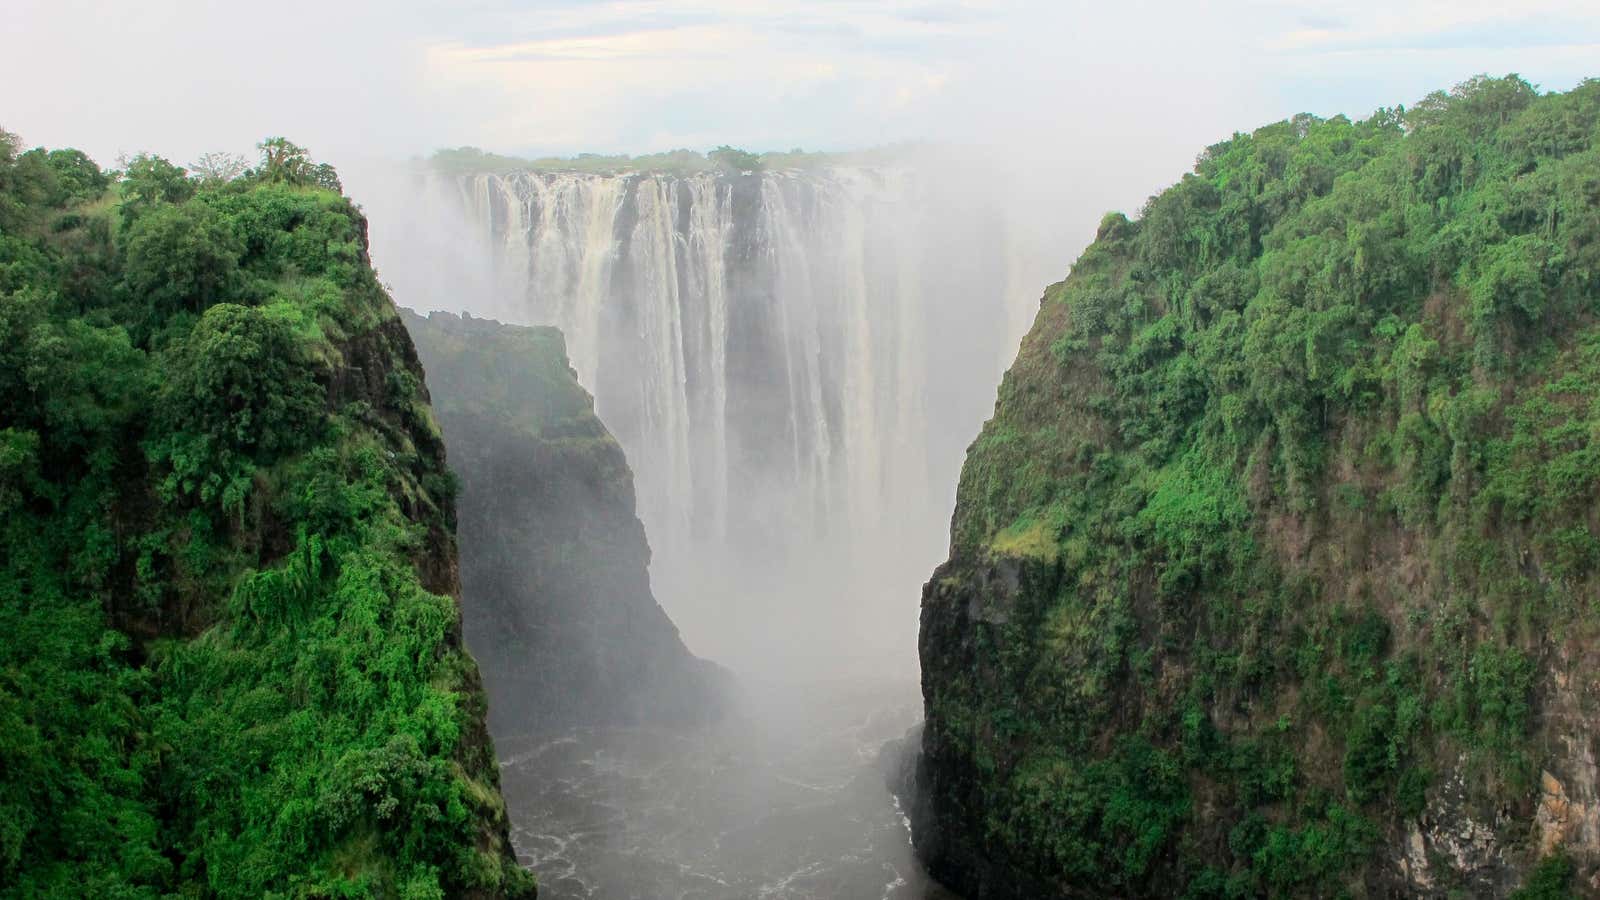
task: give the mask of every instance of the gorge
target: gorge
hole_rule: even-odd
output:
[[[1593,759],[1583,672],[1596,538],[1587,329],[1592,328],[1593,87],[1542,97],[1516,79],[1481,79],[1359,122],[1302,116],[1208,148],[1195,171],[1130,218],[1110,214],[1066,281],[1051,287],[962,472],[948,560],[924,586],[919,659],[927,722],[900,785],[918,852],[938,878],[970,898],[1068,896],[1510,895],[1521,886],[1559,896],[1592,876]],[[915,546],[951,458],[937,445],[973,407],[932,403],[945,359],[989,343],[1011,299],[972,300],[1010,264],[976,233],[918,243],[914,222],[994,222],[942,210],[905,170],[822,169],[773,171],[433,171],[419,182],[436,215],[473,235],[494,279],[495,313],[556,323],[574,334],[574,367],[639,468],[642,518],[660,549],[661,596],[690,639],[759,659],[800,638],[793,611],[842,643],[864,620],[818,600],[818,585],[833,584],[845,607],[905,589],[910,561],[873,582],[851,567],[887,546]],[[564,782],[595,811],[624,796],[651,821],[689,820],[726,838],[767,819],[720,818],[753,796],[700,808],[644,772],[729,786],[683,761],[721,754],[770,772],[773,760],[723,735],[677,756],[629,742],[577,749],[516,741],[522,786]],[[802,877],[841,871],[802,857],[782,879],[745,856],[752,867],[689,864],[686,883],[645,866],[632,877],[693,889],[828,896]],[[573,881],[573,896],[604,896],[583,868],[615,869],[620,858],[546,832],[529,836]],[[625,859],[697,858],[705,848],[612,824],[630,834]],[[847,671],[838,656],[776,667],[783,674]],[[910,215],[890,201],[914,196],[931,205]],[[907,722],[891,705],[866,718]],[[848,777],[822,793],[865,790]],[[739,589],[696,592],[717,578]]]
[[[742,172],[709,165],[588,171],[499,170],[472,156],[450,168],[442,162],[375,200],[376,252],[386,279],[418,308],[458,309],[508,322],[554,325],[566,333],[573,366],[635,470],[641,518],[650,537],[654,590],[695,651],[732,668],[770,674],[828,671],[910,675],[914,640],[906,595],[941,552],[958,461],[988,402],[985,385],[997,377],[1048,262],[1019,251],[1002,204],[958,176],[954,163],[892,158],[868,163],[822,159],[797,168]]]
[[[700,162],[680,169],[451,171],[444,153],[432,168],[372,197],[378,266],[402,304],[464,311],[408,317],[461,483],[464,605],[468,643],[484,668],[516,845],[549,896],[936,896],[911,855],[903,818],[874,758],[916,718],[913,596],[942,541],[956,462],[1020,317],[997,285],[1026,266],[1026,255],[1007,247],[1004,210],[991,198],[961,190],[948,174],[900,161],[808,161],[804,167],[743,172]],[[734,669],[708,688],[683,682],[715,667],[691,659],[650,595],[652,588],[698,653]],[[631,519],[634,484],[644,528],[601,524],[614,504]]]

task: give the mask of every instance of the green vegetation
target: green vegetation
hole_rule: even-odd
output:
[[[411,346],[366,257],[364,221],[337,189],[337,176],[285,140],[269,140],[256,170],[191,180],[180,166],[140,155],[122,173],[103,173],[78,151],[19,151],[15,137],[0,131],[0,532],[0,886],[0,896],[438,897],[531,895],[533,881],[512,860],[475,664],[462,650],[454,592],[453,494]]]
[[[1572,900],[1577,896],[1573,890],[1574,866],[1569,858],[1557,855],[1543,859],[1530,875],[1525,885],[1511,895],[1511,900]]]
[[[1433,813],[1445,829],[1465,815],[1491,828],[1517,870],[1528,872],[1539,768],[1550,764],[1537,710],[1560,690],[1551,669],[1564,644],[1596,636],[1600,576],[1600,198],[1600,81],[1544,96],[1518,78],[1480,78],[1359,122],[1301,116],[1208,147],[1189,176],[1149,201],[1138,220],[1110,214],[1066,281],[1052,287],[962,474],[952,562],[925,602],[924,661],[930,757],[973,772],[976,799],[959,801],[985,854],[1044,880],[1122,895],[1373,895],[1398,882],[1396,846],[1451,772],[1466,786],[1464,811]],[[993,566],[1021,572],[1004,612],[967,617],[963,603],[990,603]],[[1434,878],[1467,877],[1436,856]]]

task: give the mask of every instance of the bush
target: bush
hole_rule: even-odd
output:
[[[313,442],[320,434],[324,391],[301,354],[291,324],[263,309],[223,303],[208,309],[189,337],[169,350],[166,359],[166,377],[159,395],[161,425],[171,436],[160,444],[156,456],[170,468],[167,489],[181,495],[197,494],[203,501],[226,497],[226,505],[235,506],[241,501],[253,468]]]
[[[226,297],[234,285],[243,245],[217,213],[201,203],[159,207],[138,219],[127,233],[122,285],[135,307],[143,312],[141,324],[153,332],[154,324],[182,312],[199,314]]]
[[[716,165],[728,170],[745,173],[758,171],[763,168],[761,157],[757,154],[737,149],[725,145],[717,148],[707,154],[707,158]]]

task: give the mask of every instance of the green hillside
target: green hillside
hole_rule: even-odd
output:
[[[533,882],[512,860],[476,666],[461,646],[451,483],[411,342],[368,263],[364,218],[338,190],[337,176],[285,141],[266,141],[261,166],[236,179],[197,179],[163,160],[142,156],[111,174],[74,150],[22,152],[12,134],[0,133],[0,634],[0,896],[430,897],[531,895]]]
[[[1478,79],[1360,121],[1299,116],[1208,147],[1191,174],[1149,201],[1136,220],[1110,214],[1065,281],[1051,287],[962,474],[950,558],[924,594],[922,658],[928,719],[916,839],[937,874],[973,897],[1504,895],[1533,874],[1550,897],[1600,865],[1594,762],[1600,541],[1600,81],[1545,95],[1515,77]]]

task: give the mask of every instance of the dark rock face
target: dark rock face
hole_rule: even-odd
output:
[[[635,511],[631,473],[620,448],[593,413],[592,402],[569,369],[561,332],[434,313],[426,319],[408,312],[405,321],[415,340],[460,489],[457,507],[464,617],[468,646],[481,667],[490,694],[490,725],[498,735],[543,733],[573,725],[694,722],[718,717],[727,688],[726,673],[689,653],[674,626],[652,596],[648,577],[649,546]]]
[[[932,716],[908,741],[919,741],[919,753],[908,753],[901,770],[914,846],[933,877],[972,900],[1028,900],[1060,894],[985,839],[989,784],[942,717]],[[919,642],[925,697],[949,693],[944,683],[954,672],[975,683],[992,685],[998,674],[976,636],[984,625],[1005,625],[1022,592],[1053,592],[1054,571],[1012,559],[974,561],[952,560],[941,567],[924,587]]]

